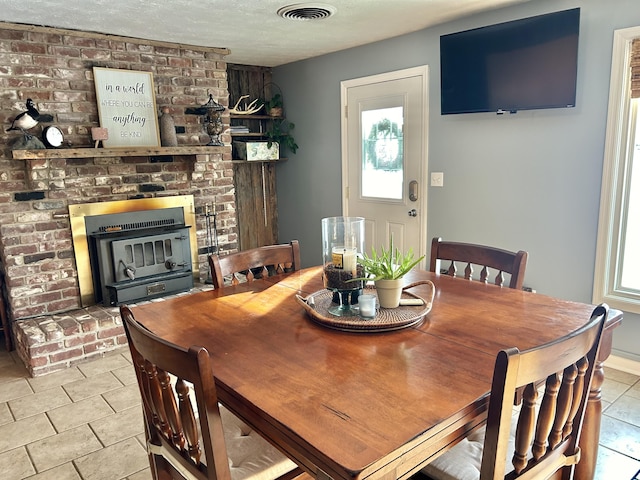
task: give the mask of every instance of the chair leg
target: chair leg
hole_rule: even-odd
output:
[[[174,480],[174,477],[171,472],[171,466],[163,457],[159,456],[149,453],[151,473],[154,480]]]

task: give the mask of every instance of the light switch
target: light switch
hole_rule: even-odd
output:
[[[443,172],[432,172],[431,175],[431,186],[438,187],[443,187],[443,184],[444,176]]]

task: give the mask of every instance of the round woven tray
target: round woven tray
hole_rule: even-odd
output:
[[[435,285],[430,281],[422,281],[405,286],[402,293],[402,299],[419,299],[423,301],[423,305],[417,306],[401,306],[391,309],[379,308],[375,317],[371,319],[365,319],[356,315],[350,316],[335,316],[327,311],[332,305],[333,292],[325,289],[316,292],[305,298],[296,294],[296,299],[314,322],[326,327],[342,331],[367,333],[392,331],[410,327],[419,324],[431,310],[435,293]],[[406,290],[417,285],[430,284],[431,288],[431,294],[429,298],[425,299]],[[366,288],[366,293],[376,293],[375,289]]]

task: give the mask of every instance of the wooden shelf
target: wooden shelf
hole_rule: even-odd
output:
[[[253,114],[249,114],[245,115],[241,114],[230,114],[230,118],[233,119],[259,120],[276,120],[284,118],[285,117],[279,116],[261,115]]]
[[[289,159],[285,157],[280,158],[276,159],[254,160],[233,159],[231,163],[249,163],[247,164],[256,163],[273,163],[286,161]]]
[[[136,147],[114,148],[94,148],[88,147],[82,148],[60,149],[13,150],[12,155],[14,159],[21,160],[55,158],[78,158],[101,157],[120,157],[143,156],[182,155],[192,155],[201,154],[222,153],[226,152],[229,147],[202,146],[195,145],[191,146],[163,147]]]
[[[268,124],[264,122],[274,121],[281,120],[285,117],[277,116],[248,114],[249,115],[235,114],[231,114],[230,117],[232,119],[250,121],[259,121],[260,129],[265,129]],[[244,133],[231,131],[230,134],[232,137],[236,137],[267,138],[266,131],[258,132],[253,131]],[[255,131],[256,126],[254,123],[253,128]]]

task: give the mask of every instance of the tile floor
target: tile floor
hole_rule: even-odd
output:
[[[138,389],[128,350],[123,348],[102,358],[42,377],[30,378],[14,352],[0,351],[0,478],[7,480],[27,479],[32,480],[151,480],[144,446],[142,416]],[[640,477],[635,474],[640,471],[640,377],[607,368],[603,394],[603,415],[597,473],[597,480],[629,480]]]

